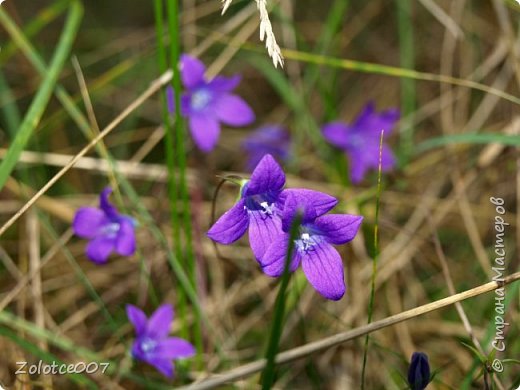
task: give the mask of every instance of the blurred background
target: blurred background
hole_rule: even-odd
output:
[[[255,110],[256,122],[241,128],[223,127],[218,146],[209,154],[198,150],[186,131],[185,148],[188,203],[168,195],[165,134],[173,128],[159,93],[152,94],[44,194],[37,203],[0,237],[0,382],[7,388],[171,388],[263,358],[279,281],[262,274],[245,238],[230,246],[214,245],[205,235],[213,219],[228,209],[237,198],[238,188],[226,183],[213,199],[221,174],[250,175],[243,143],[259,126],[280,124],[290,132],[291,158],[283,162],[289,187],[304,187],[327,192],[340,200],[334,212],[364,215],[363,228],[352,243],[338,247],[343,259],[348,293],[338,302],[326,301],[309,285],[300,269],[291,277],[280,349],[285,350],[367,324],[373,260],[379,252],[373,320],[381,319],[493,280],[496,210],[489,197],[503,198],[507,225],[504,235],[506,274],[518,271],[519,142],[519,6],[512,0],[377,0],[269,1],[270,16],[277,42],[286,51],[284,69],[274,69],[258,33],[258,12],[254,1],[235,0],[223,16],[219,0],[183,0],[180,5],[182,51],[197,57],[208,66],[208,75],[243,76],[236,92]],[[161,75],[157,50],[157,31],[153,2],[95,1],[83,1],[84,13],[48,104],[16,159],[16,166],[0,189],[0,222],[2,226],[100,131],[104,129]],[[364,386],[368,389],[404,389],[410,357],[415,350],[427,353],[434,378],[428,389],[512,389],[520,386],[520,362],[508,362],[501,373],[490,373],[478,357],[480,347],[491,363],[495,330],[495,294],[491,292],[370,334]],[[24,1],[5,0],[0,9],[0,156],[3,160],[45,76],[74,0]],[[351,123],[369,100],[380,111],[398,107],[402,118],[386,140],[398,158],[395,169],[383,175],[379,219],[376,224],[377,172],[371,171],[359,185],[350,183],[348,160],[343,152],[326,143],[319,128],[325,123],[337,120]],[[199,331],[202,350],[195,360],[178,362],[176,378],[170,382],[144,363],[132,363],[128,350],[134,336],[125,314],[125,304],[132,303],[151,313],[162,301],[185,307],[177,315],[171,332],[190,339]],[[96,204],[99,192],[108,184],[115,188],[114,204],[137,220],[137,253],[129,258],[114,256],[102,267],[85,258],[85,240],[74,237],[69,227],[77,207]],[[275,389],[360,389],[365,339],[361,337],[278,368]],[[15,375],[17,361],[94,361],[112,361],[110,373],[55,376]],[[520,358],[518,282],[505,289],[506,351],[495,355],[503,360]],[[187,268],[205,321],[201,321],[172,264],[174,260]],[[260,389],[258,373],[222,388]],[[172,225],[170,210],[175,206],[180,228]],[[379,227],[379,249],[374,246],[374,226]]]

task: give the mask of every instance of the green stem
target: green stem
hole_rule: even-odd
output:
[[[291,226],[289,238],[289,244],[285,260],[284,269],[280,286],[274,308],[274,316],[271,328],[270,336],[266,354],[266,365],[262,374],[262,390],[266,390],[271,388],[275,380],[275,370],[276,364],[275,359],[279,348],[279,344],[283,330],[282,328],[284,319],[286,300],[286,292],[290,278],[289,264],[290,265],[294,248],[294,242],[297,237],[302,218],[302,215],[297,215]]]
[[[374,258],[372,263],[371,288],[368,311],[368,325],[372,322],[375,298],[377,267],[379,256],[379,250],[378,229],[380,205],[381,189],[382,165],[382,151],[384,135],[384,131],[382,131],[380,136],[379,157],[378,179],[377,188],[375,218],[374,235]],[[361,390],[365,389],[365,377],[369,343],[369,333],[365,337],[361,381]]]
[[[406,164],[412,154],[413,148],[413,133],[412,116],[415,110],[416,95],[415,82],[413,79],[401,78],[401,103],[404,120],[402,124],[400,154],[402,160],[401,163]],[[411,0],[396,0],[400,51],[400,64],[402,68],[413,70],[415,66],[414,53],[414,42],[412,18],[411,12],[412,4]]]

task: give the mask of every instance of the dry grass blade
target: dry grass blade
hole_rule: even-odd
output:
[[[273,31],[267,8],[267,0],[255,0],[256,2],[260,18],[260,40],[265,42],[266,48],[275,68],[279,65],[283,68],[284,59]],[[232,3],[232,0],[222,0],[223,4],[222,10],[222,14],[224,14]]]

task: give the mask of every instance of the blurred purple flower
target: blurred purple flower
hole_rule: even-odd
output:
[[[135,223],[134,219],[126,215],[120,214],[114,206],[109,202],[108,198],[112,190],[109,186],[100,193],[99,208],[89,207],[80,207],[75,214],[72,226],[74,232],[77,236],[91,240],[86,249],[86,253],[89,259],[98,264],[105,263],[110,255],[113,251],[123,256],[130,256],[135,252],[136,248],[135,233],[134,234]]]
[[[324,215],[337,204],[337,200],[329,195],[315,191],[305,190],[292,191],[287,195],[281,218],[283,233],[274,239],[264,255],[263,270],[267,275],[275,277],[282,275],[289,244],[291,224],[297,213],[302,213],[302,220],[299,230],[299,236],[295,241],[295,245],[289,269],[292,273],[301,264],[304,273],[311,284],[321,295],[330,300],[340,300],[346,291],[342,260],[336,249],[332,246],[346,243],[352,240],[359,230],[363,217],[354,215],[340,214]]]
[[[390,109],[376,114],[373,102],[369,102],[365,107],[361,113],[351,126],[343,122],[334,122],[326,124],[322,128],[323,135],[330,143],[345,151],[350,163],[350,174],[352,183],[358,183],[363,179],[367,171],[372,168],[377,170],[379,165],[379,155],[381,131],[384,130],[384,136],[389,135],[393,129],[400,116],[398,109]],[[392,169],[395,165],[395,158],[390,148],[385,144],[382,145],[382,171],[387,171]]]
[[[206,80],[204,76],[206,69],[203,63],[195,58],[184,54],[181,58],[181,76],[185,91],[181,96],[181,115],[189,119],[189,129],[196,144],[203,152],[208,152],[214,149],[220,134],[220,122],[230,126],[243,126],[252,123],[255,119],[254,113],[248,104],[241,97],[230,93],[240,83],[240,76],[229,77],[217,76],[210,80]],[[168,92],[169,111],[174,111],[174,105],[172,97],[172,91]]]
[[[248,158],[247,167],[251,172],[259,162],[266,154],[270,154],[279,160],[284,161],[288,160],[289,157],[290,139],[289,133],[283,128],[280,126],[273,125],[269,126],[265,126],[258,129],[249,136],[243,141],[242,146],[248,153]]]
[[[423,353],[419,352],[414,352],[411,357],[411,361],[408,372],[408,380],[411,390],[424,390],[430,382],[430,369],[427,355]]]
[[[136,333],[136,339],[133,344],[131,351],[134,358],[152,365],[164,375],[170,379],[173,375],[174,365],[172,361],[174,359],[192,357],[195,353],[195,349],[193,345],[183,339],[174,337],[168,337],[174,314],[173,307],[168,304],[162,304],[148,319],[142,310],[132,305],[126,305],[127,317],[134,326]]]

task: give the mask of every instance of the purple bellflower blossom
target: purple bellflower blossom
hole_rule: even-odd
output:
[[[327,141],[344,151],[349,159],[350,167],[350,176],[352,183],[358,183],[363,180],[366,173],[369,169],[378,169],[379,163],[379,155],[381,131],[384,130],[385,137],[390,134],[399,118],[400,114],[398,109],[390,109],[376,114],[374,105],[371,101],[365,107],[361,113],[351,125],[343,122],[332,122],[327,124],[322,127],[323,134]],[[385,144],[382,145],[382,171],[390,171],[395,165],[395,158],[390,148]]]
[[[134,219],[126,215],[120,214],[116,208],[109,202],[108,198],[112,190],[109,186],[100,193],[99,208],[89,207],[80,207],[75,214],[72,226],[74,233],[78,236],[90,240],[86,250],[87,257],[94,262],[100,264],[106,262],[110,254],[114,251],[120,255],[125,256],[130,256],[136,251],[135,228],[135,223]]]
[[[222,244],[228,245],[240,239],[249,228],[250,245],[257,261],[262,265],[264,254],[271,242],[283,233],[280,215],[287,197],[291,192],[297,192],[308,195],[315,195],[317,208],[321,210],[333,208],[337,200],[327,195],[321,196],[315,191],[303,189],[283,189],[285,182],[285,174],[273,157],[268,154],[263,157],[253,172],[249,181],[244,181],[241,190],[241,196],[238,202],[218,219],[210,229],[207,234],[211,239]]]
[[[180,107],[182,116],[188,118],[190,131],[196,145],[204,152],[208,152],[214,149],[219,138],[220,132],[220,122],[230,126],[244,126],[252,123],[255,119],[255,114],[247,103],[242,98],[230,92],[239,84],[241,78],[237,75],[229,78],[222,76],[217,76],[210,80],[206,79],[204,75],[206,69],[203,63],[195,58],[184,54],[181,58],[181,77],[185,90],[181,97],[181,103]],[[171,90],[168,98],[170,112],[174,106]]]
[[[191,357],[196,353],[194,346],[183,339],[175,337],[168,337],[174,314],[173,307],[168,304],[162,304],[148,319],[143,311],[132,305],[126,305],[127,317],[134,326],[136,334],[136,339],[133,344],[131,351],[134,358],[138,360],[143,361],[153,366],[164,375],[169,378],[173,377],[174,365],[172,361],[174,359]]]
[[[251,248],[256,258],[259,262],[269,244],[281,231],[281,220],[278,214],[283,207],[283,200],[281,196],[285,182],[285,173],[271,155],[265,155],[255,168],[249,181],[245,181],[241,189],[241,197],[237,203],[217,220],[207,233],[211,239],[222,244],[230,244],[240,239],[249,227],[249,237]]]
[[[363,217],[354,215],[340,214],[334,214],[324,215],[336,205],[337,201],[328,195],[317,192],[291,191],[287,196],[281,217],[283,233],[274,239],[264,255],[262,264],[263,272],[270,276],[277,277],[282,275],[289,244],[291,225],[297,213],[302,212],[302,220],[299,229],[299,235],[295,242],[289,269],[293,273],[301,263],[304,273],[311,284],[321,295],[330,300],[340,300],[346,291],[342,260],[338,252],[333,246],[346,243],[352,240],[359,230]],[[329,202],[327,207],[322,207],[324,197],[332,198],[335,202]]]
[[[414,352],[412,355],[407,377],[409,385],[411,390],[424,390],[430,382],[430,368],[427,355],[421,352]]]
[[[247,166],[250,172],[252,171],[266,154],[270,154],[280,161],[287,161],[290,155],[290,137],[288,132],[282,127],[274,125],[270,125],[259,128],[243,141],[242,146],[245,151],[248,152],[248,159]]]

